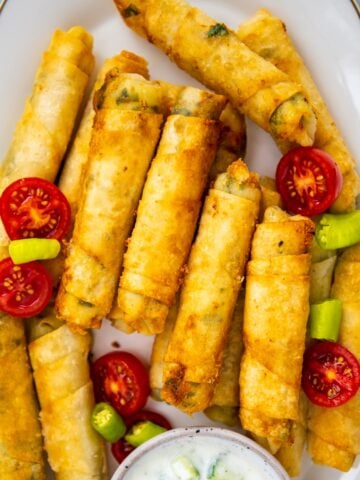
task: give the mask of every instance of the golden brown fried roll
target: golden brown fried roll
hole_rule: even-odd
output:
[[[270,207],[265,211],[264,221],[257,227],[252,244],[251,259],[248,264],[247,269],[244,321],[244,343],[245,351],[242,359],[240,375],[240,418],[243,428],[257,436],[264,437],[273,445],[275,452],[288,438],[291,425],[290,420],[299,420],[299,398],[303,351],[305,347],[305,334],[309,308],[310,266],[310,256],[308,252],[313,232],[313,223],[307,218],[299,216],[290,217],[278,207]]]
[[[239,382],[240,364],[243,351],[243,341],[242,336],[244,300],[245,290],[241,289],[236,305],[224,354],[223,364],[220,372],[219,379],[215,387],[210,406],[204,412],[210,419],[232,426],[239,422]],[[259,218],[262,219],[264,212],[268,206],[281,206],[281,201],[280,196],[276,189],[274,180],[268,177],[260,177],[261,198]]]
[[[122,51],[121,53],[106,60],[100,70],[84,112],[72,146],[65,160],[65,164],[59,180],[59,187],[67,198],[71,206],[73,220],[77,211],[81,189],[78,185],[82,185],[88,158],[92,128],[95,115],[95,110],[93,105],[94,97],[94,93],[103,85],[106,75],[112,68],[116,67],[120,72],[129,73],[136,73],[148,79],[149,75],[147,67],[147,62],[141,57],[127,51]]]
[[[44,54],[40,65],[37,71],[32,92],[26,103],[23,115],[18,123],[8,152],[2,164],[0,174],[0,193],[11,183],[19,178],[36,176],[54,181],[71,135],[74,125],[93,67],[94,61],[92,53],[92,37],[82,27],[74,27],[66,32],[58,30],[54,33],[49,48]],[[1,224],[0,229],[0,247],[5,247],[9,241]]]
[[[180,284],[185,264],[191,245],[201,204],[202,195],[206,185],[210,168],[215,156],[220,128],[217,120],[225,103],[225,98],[202,90],[189,87],[182,92],[174,109],[175,114],[168,116],[158,149],[149,171],[139,207],[135,224],[124,259],[124,268],[120,280],[117,311],[110,314],[115,326],[122,327],[122,323],[137,331],[147,334],[159,333],[163,330],[166,318]]]
[[[71,209],[72,225],[78,209],[79,198],[81,194],[81,188],[78,187],[83,184],[89,153],[92,128],[95,115],[93,104],[94,93],[101,87],[104,82],[106,74],[113,68],[116,67],[122,72],[127,73],[137,73],[141,75],[145,78],[149,77],[147,66],[147,62],[141,57],[127,51],[122,51],[121,53],[106,60],[100,70],[91,93],[75,137],[68,154],[65,159],[65,163],[61,173],[58,185],[70,203]],[[55,286],[59,282],[64,268],[65,252],[63,251],[56,259],[46,262],[46,266],[52,275]],[[68,238],[71,238],[72,226],[68,234]]]
[[[2,480],[45,480],[45,466],[43,457],[41,431],[31,372],[26,349],[26,341],[24,329],[24,321],[1,314],[0,319],[0,446],[0,476]]]
[[[291,421],[290,427],[289,438],[284,442],[282,442],[280,448],[275,444],[276,457],[284,467],[291,477],[300,475],[301,464],[304,448],[306,443],[307,425],[307,414],[310,407],[307,397],[301,391],[299,406],[299,419]],[[324,301],[329,298],[334,269],[336,261],[336,252],[330,250],[326,251],[320,248],[317,243],[314,237],[310,249],[311,258],[310,279],[310,289],[309,300],[310,304]],[[271,451],[274,446],[269,444],[264,446]]]
[[[315,463],[332,467],[342,471],[348,471],[353,464],[356,455],[360,454],[360,390],[356,395],[346,403],[338,407],[325,409],[311,404],[308,423],[308,452]],[[334,282],[332,288],[332,297],[342,300],[343,310],[338,342],[343,345],[349,350],[360,360],[360,304],[359,300],[360,278],[360,243],[345,250],[338,260],[336,265]]]
[[[178,66],[215,92],[225,95],[234,106],[271,134],[279,142],[286,145],[288,149],[295,145],[312,145],[316,127],[316,116],[305,98],[301,87],[290,80],[287,75],[253,52],[228,28],[182,0],[113,0],[128,26],[163,50]]]
[[[242,24],[237,32],[240,39],[253,51],[287,74],[292,81],[302,85],[304,94],[315,111],[317,118],[317,124],[314,145],[324,150],[332,156],[339,166],[343,177],[343,186],[340,194],[330,209],[335,212],[340,212],[355,209],[355,200],[360,191],[360,183],[355,161],[335,123],[310,74],[287,32],[284,24],[280,19],[275,17],[267,9],[260,9],[253,18]],[[280,141],[281,150],[286,150]]]
[[[218,176],[213,188],[209,192],[205,201],[195,242],[191,250],[183,287],[180,294],[179,311],[166,354],[163,380],[164,384],[161,395],[164,400],[189,413],[200,411],[209,406],[216,382],[219,376],[228,334],[238,294],[243,278],[252,236],[259,211],[260,191],[257,175],[250,173],[243,162],[237,161],[228,167],[227,172]],[[199,395],[193,395],[194,386]],[[201,401],[199,396],[202,389]]]
[[[104,85],[97,93],[96,102],[97,109],[91,139],[88,165],[73,234],[65,263],[65,267],[56,301],[56,306],[60,317],[79,330],[92,327],[97,329],[100,325],[102,318],[108,314],[111,308],[120,271],[122,257],[149,166],[160,135],[164,115],[153,111],[161,111],[162,89],[158,83],[148,81],[136,74],[121,74],[117,68],[110,72]]]
[[[41,407],[40,416],[46,449],[50,466],[54,472],[56,480],[75,478],[81,480],[104,480],[108,479],[104,442],[91,426],[91,415],[95,404],[89,372],[88,357],[92,341],[89,333],[82,335],[72,332],[66,324],[61,324],[55,316],[54,309],[50,306],[42,317],[31,320],[29,352],[34,373],[36,388]]]

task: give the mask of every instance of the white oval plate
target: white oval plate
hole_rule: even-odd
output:
[[[94,36],[97,62],[98,67],[105,58],[113,55],[124,49],[131,50],[149,60],[151,77],[182,84],[199,85],[175,66],[160,51],[137,36],[125,26],[111,0],[30,0],[10,0],[0,15],[0,58],[1,72],[0,95],[0,159],[5,155],[16,123],[22,112],[25,100],[31,89],[35,72],[54,29],[59,28],[66,29],[76,24],[85,26]],[[350,0],[224,0],[216,2],[209,0],[192,0],[193,4],[198,6],[214,17],[234,28],[242,21],[252,16],[257,8],[266,7],[285,21],[289,32],[311,71],[349,147],[360,164],[360,35],[359,20]],[[103,327],[95,333],[94,353],[95,357],[119,347],[132,352],[148,364],[152,339],[136,334],[126,335],[112,328],[108,322],[104,321]],[[275,166],[279,158],[279,153],[269,136],[248,121],[248,146],[246,161],[254,169],[264,174],[274,175]],[[360,478],[360,461],[349,473],[343,474],[334,470],[312,465],[305,454],[301,480],[355,480]],[[166,415],[174,426],[207,425],[216,425],[201,414],[190,417],[169,406],[149,399],[147,407]],[[116,469],[116,463],[109,454],[111,474]]]

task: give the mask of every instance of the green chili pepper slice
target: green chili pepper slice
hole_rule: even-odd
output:
[[[126,431],[126,425],[121,417],[112,406],[104,402],[100,402],[95,406],[92,414],[91,421],[93,427],[107,442],[114,443],[123,437]]]
[[[57,257],[61,249],[61,245],[59,241],[55,239],[37,238],[29,238],[27,239],[21,239],[10,241],[9,246],[9,254],[14,264],[18,264],[27,263],[36,260],[42,260],[51,259]]]
[[[337,341],[339,334],[342,312],[342,302],[337,299],[328,299],[323,302],[310,305],[310,337],[315,339],[324,340]]]
[[[360,210],[355,210],[355,211],[343,214],[331,214],[327,213],[322,216],[316,228],[315,236],[316,240],[320,247],[326,250],[343,248],[358,243],[360,240]]]
[[[133,425],[125,436],[125,440],[132,446],[137,447],[154,437],[166,431],[167,429],[160,426],[150,421],[144,421]]]

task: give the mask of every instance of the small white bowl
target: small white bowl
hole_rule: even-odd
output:
[[[141,469],[146,465],[164,472],[174,457],[181,455],[191,458],[195,448],[199,448],[199,455],[197,467],[202,465],[205,470],[209,468],[208,457],[213,454],[220,455],[228,450],[236,455],[236,459],[240,459],[240,463],[245,470],[253,470],[253,474],[247,473],[243,480],[289,480],[289,477],[278,461],[268,452],[253,441],[245,436],[236,432],[222,428],[208,427],[188,427],[184,428],[175,428],[153,438],[134,450],[120,465],[110,480],[129,480],[146,478],[150,480],[162,478],[169,480],[167,476],[159,476],[159,471],[153,476],[141,476]],[[201,480],[205,479],[205,476],[201,476]]]

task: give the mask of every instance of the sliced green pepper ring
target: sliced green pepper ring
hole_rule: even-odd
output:
[[[133,425],[125,436],[125,440],[132,446],[137,447],[154,437],[168,430],[150,421],[144,421]]]
[[[328,299],[323,302],[310,305],[310,337],[315,339],[322,340],[337,341],[338,338],[342,314],[342,302],[337,299]]]
[[[96,404],[92,413],[91,422],[94,429],[107,441],[111,443],[115,443],[121,438],[123,437],[126,431],[126,425],[121,417],[112,406],[104,402],[99,402],[101,403]]]
[[[36,238],[30,238],[26,239],[21,239],[10,241],[9,246],[9,254],[14,264],[18,264],[27,263],[36,260],[43,260],[56,258],[60,252],[61,246],[60,242],[56,239]]]

